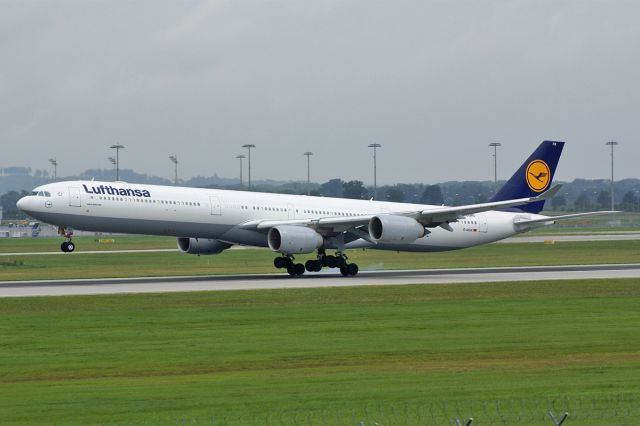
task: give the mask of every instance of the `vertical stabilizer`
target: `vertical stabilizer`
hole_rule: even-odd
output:
[[[532,197],[539,195],[550,188],[562,150],[565,142],[553,141],[544,141],[522,165],[516,172],[496,194],[490,201],[501,201],[513,199]],[[509,210],[514,210],[531,213],[539,213],[544,208],[544,201],[542,201],[516,207]]]

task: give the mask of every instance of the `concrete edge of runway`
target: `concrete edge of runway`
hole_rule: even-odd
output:
[[[385,278],[392,277],[396,278],[421,276],[430,277],[448,275],[507,274],[545,273],[560,272],[619,271],[640,270],[640,264],[588,264],[584,265],[557,265],[468,268],[389,270],[361,270],[357,277],[342,277],[339,272],[330,270],[320,273],[306,273],[302,276],[292,277],[285,273],[277,272],[265,274],[206,275],[179,276],[158,276],[102,278],[87,278],[52,280],[0,281],[0,289],[4,287],[49,286],[62,285],[73,286],[131,284],[204,282],[221,281],[231,282],[236,281],[275,280],[303,280],[333,278],[342,278],[347,282],[361,278]]]

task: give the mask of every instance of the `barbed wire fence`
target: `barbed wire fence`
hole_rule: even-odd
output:
[[[619,426],[640,424],[640,394],[617,394],[601,396],[570,396],[554,398],[544,398],[444,401],[421,403],[391,404],[368,404],[358,407],[341,404],[329,409],[295,408],[279,411],[246,414],[234,413],[218,416],[209,416],[205,418],[178,418],[170,421],[154,420],[147,424],[196,425],[204,424],[215,426],[250,425],[327,425],[380,426],[402,425],[441,426],[497,426],[512,425],[541,426],[604,425]]]

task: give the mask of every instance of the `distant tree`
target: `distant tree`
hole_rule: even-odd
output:
[[[551,206],[553,210],[558,211],[564,210],[566,209],[567,201],[565,196],[563,195],[558,195],[551,199]]]
[[[610,207],[611,197],[610,193],[611,192],[603,190],[599,192],[597,199],[597,203],[600,208],[605,209],[609,207]]]
[[[590,209],[592,205],[591,201],[588,196],[587,193],[583,192],[578,196],[574,202],[574,204],[575,210],[580,211],[585,211]]]
[[[634,211],[637,209],[637,205],[638,199],[634,191],[627,191],[623,197],[621,208],[626,211]]]
[[[342,194],[344,198],[357,199],[367,199],[369,194],[368,190],[364,186],[362,181],[355,180],[351,181],[345,182],[343,184],[343,194]]]
[[[386,200],[392,202],[402,202],[404,201],[404,197],[405,195],[403,191],[397,187],[391,187],[386,190]]]
[[[422,194],[421,201],[423,204],[439,205],[443,204],[444,200],[443,195],[441,189],[439,185],[428,185],[424,190]]]
[[[30,193],[24,190],[20,192],[10,191],[0,196],[0,204],[3,210],[3,219],[25,219],[28,217],[16,207],[16,202],[21,198],[29,194]]]
[[[343,195],[344,182],[340,179],[332,179],[327,182],[323,183],[320,187],[318,191],[321,195],[329,197],[342,197]]]

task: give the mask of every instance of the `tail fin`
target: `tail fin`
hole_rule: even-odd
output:
[[[565,142],[551,141],[544,141],[522,165],[518,170],[494,196],[490,201],[503,201],[513,199],[524,198],[536,196],[549,189]],[[513,210],[531,213],[539,213],[544,208],[544,201],[541,201],[511,208]]]

